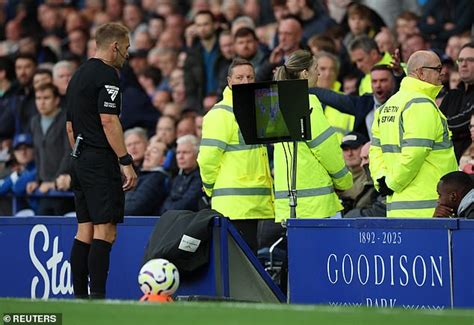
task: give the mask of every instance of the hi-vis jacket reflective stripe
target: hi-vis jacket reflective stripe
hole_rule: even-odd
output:
[[[352,131],[354,126],[355,117],[352,115],[343,113],[336,109],[328,105],[324,107],[324,114],[330,124],[336,132],[336,136],[341,144],[343,136]],[[336,92],[341,93],[340,89],[341,85],[337,80],[333,85],[332,90]]]
[[[371,82],[371,75],[372,74],[368,73],[361,80],[361,82],[359,88],[359,95],[361,96],[366,93],[372,93]],[[391,64],[392,59],[391,55],[387,52],[385,52],[384,55],[380,61],[375,64],[378,65],[385,64],[387,65]]]
[[[433,100],[442,87],[430,84],[411,77],[405,77],[402,81],[400,90],[375,112],[374,122],[372,127],[373,139],[370,151],[370,169],[375,181],[385,175],[387,186],[395,192],[387,198],[387,216],[394,217],[432,217],[438,196],[436,189],[440,177],[452,171],[457,170],[457,164],[446,119]]]
[[[204,116],[203,123],[202,137],[198,159],[201,176],[206,194],[212,197],[212,208],[227,216],[231,219],[247,219],[274,218],[272,180],[269,168],[267,149],[261,145],[246,145],[234,116],[232,105],[232,91],[227,87],[223,94],[223,100],[218,103]]]
[[[352,176],[345,164],[340,146],[334,130],[329,124],[323,113],[321,105],[316,96],[309,94],[309,102],[312,109],[311,118],[311,124],[312,140],[305,142],[298,142],[297,163],[297,178],[296,182],[297,194],[297,205],[296,212],[297,218],[321,218],[335,215],[342,207],[334,189],[343,190],[352,187]],[[290,211],[289,206],[288,189],[291,184],[291,158],[293,154],[293,143],[279,143],[275,144],[274,161],[275,187],[275,220],[279,221],[289,218]]]

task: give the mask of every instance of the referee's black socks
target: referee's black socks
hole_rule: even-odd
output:
[[[74,292],[75,298],[82,299],[88,299],[88,275],[89,277],[88,263],[89,253],[91,245],[76,239],[74,239],[70,257]]]
[[[105,299],[106,285],[107,277],[109,269],[109,260],[112,244],[106,241],[98,239],[93,239],[91,245],[89,254],[88,263],[90,279],[90,299]]]

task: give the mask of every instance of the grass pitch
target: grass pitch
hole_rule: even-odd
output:
[[[359,324],[364,325],[406,325],[410,324],[423,325],[451,324],[456,325],[474,325],[474,310],[413,310],[317,306],[303,305],[234,303],[228,302],[217,303],[201,302],[179,302],[159,304],[155,303],[143,303],[131,301],[92,301],[50,300],[46,301],[8,298],[0,298],[0,316],[6,313],[62,313],[62,324],[98,324],[103,325],[142,324],[177,324],[196,325],[223,324],[228,325],[260,324],[279,325],[324,324],[337,325],[342,324],[355,325]]]

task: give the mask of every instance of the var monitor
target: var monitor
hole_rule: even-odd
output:
[[[236,118],[246,144],[257,144],[311,140],[310,121],[310,114],[308,94],[308,84],[307,80],[285,80],[283,81],[274,81],[237,85],[232,86],[233,98],[233,107]]]

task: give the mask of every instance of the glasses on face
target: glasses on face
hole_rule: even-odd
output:
[[[441,73],[442,70],[442,66],[440,65],[441,66],[434,67],[424,66],[420,68],[425,69],[429,69],[437,71],[439,73]]]
[[[460,58],[456,61],[458,65],[460,65],[465,62],[468,63],[474,63],[474,57],[467,57],[465,58]]]

